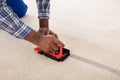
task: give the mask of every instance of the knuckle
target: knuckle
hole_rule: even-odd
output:
[[[51,46],[47,45],[46,48],[49,49],[50,47]]]

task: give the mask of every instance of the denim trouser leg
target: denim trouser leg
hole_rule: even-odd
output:
[[[24,0],[6,0],[7,5],[11,7],[13,10],[18,16],[20,18],[24,17],[27,11],[28,7],[27,6],[23,1]]]

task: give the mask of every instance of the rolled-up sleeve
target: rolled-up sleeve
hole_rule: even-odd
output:
[[[6,0],[0,0],[0,28],[6,31],[15,37],[21,39],[25,38],[32,30],[33,29],[23,23],[18,17],[12,10],[9,6],[8,7],[5,1]]]
[[[41,19],[49,19],[50,11],[50,0],[36,0],[38,11],[38,18]]]

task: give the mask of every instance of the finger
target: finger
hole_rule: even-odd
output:
[[[54,51],[54,50],[51,46],[47,46],[45,53],[46,51],[46,53]]]
[[[53,33],[50,35],[56,36],[54,37],[58,38],[57,34]]]
[[[37,31],[42,35],[45,35],[46,31],[45,33],[45,30],[41,30]]]
[[[65,46],[63,42],[62,42],[56,38],[54,40],[55,44],[58,44],[56,45],[64,47]]]
[[[56,37],[57,38],[58,38],[57,34],[53,33],[55,32],[50,31],[50,34]]]
[[[58,36],[59,35],[55,34],[55,37],[58,38]]]
[[[46,30],[43,30],[43,35],[48,35],[48,34]]]
[[[57,41],[57,38],[51,35],[48,37],[50,37],[49,42],[49,50],[51,51],[55,51],[59,49],[59,47],[55,42],[56,39]]]
[[[60,46],[64,47],[65,46],[64,43],[59,40],[58,41],[58,46]]]
[[[46,31],[46,35],[50,35],[50,30],[49,29]]]
[[[55,51],[59,49],[59,46],[57,44],[53,43],[54,44],[51,44],[52,49]]]
[[[53,52],[55,50],[51,48],[49,50],[48,49],[46,53]]]

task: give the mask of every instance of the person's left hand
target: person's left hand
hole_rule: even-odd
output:
[[[57,34],[56,34],[48,28],[41,28],[37,31],[41,34],[44,35],[52,35],[56,37],[57,38],[58,38]]]

